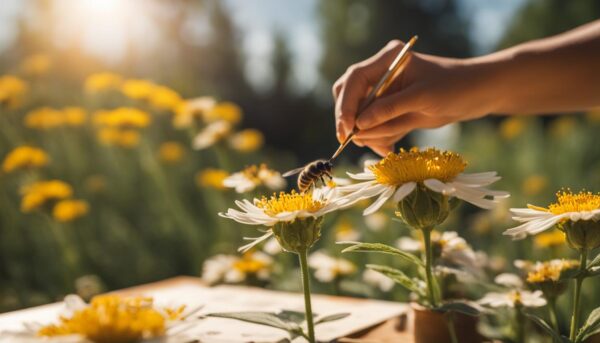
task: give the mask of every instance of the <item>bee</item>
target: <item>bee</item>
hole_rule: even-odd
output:
[[[331,180],[333,178],[331,174],[333,166],[331,160],[316,160],[304,166],[291,170],[287,172],[281,176],[286,177],[299,173],[297,181],[297,185],[300,192],[304,192],[309,189],[313,186],[320,180],[324,185],[325,183],[324,175]]]

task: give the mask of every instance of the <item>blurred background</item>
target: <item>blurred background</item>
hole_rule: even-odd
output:
[[[455,57],[471,57],[529,40],[556,34],[600,17],[599,1],[521,0],[488,1],[466,0],[387,1],[345,0],[306,0],[290,2],[271,0],[0,0],[0,158],[3,162],[0,178],[0,312],[54,301],[73,291],[85,296],[182,274],[201,275],[204,260],[216,254],[234,254],[242,236],[254,233],[215,215],[233,205],[234,199],[262,194],[283,186],[253,175],[254,186],[237,192],[222,185],[223,178],[254,164],[282,171],[330,154],[336,149],[330,87],[349,65],[374,54],[390,40],[420,36],[416,51]],[[496,117],[411,134],[400,143],[400,147],[429,146],[452,149],[466,156],[470,171],[496,170],[504,177],[498,187],[514,194],[503,208],[486,213],[465,205],[446,225],[468,239],[473,247],[488,254],[490,274],[511,269],[513,258],[539,259],[570,254],[552,237],[515,243],[499,235],[512,224],[506,208],[531,203],[546,205],[560,188],[600,190],[600,111],[523,119]],[[362,218],[358,209],[328,217],[328,232],[320,244],[331,256],[339,255],[339,247],[331,244],[345,233],[361,236],[361,240],[389,242],[410,232],[385,217]],[[361,272],[366,256],[347,256],[357,268],[340,277],[335,287],[317,283],[317,291],[404,300],[408,296],[400,289],[385,293],[363,282]],[[298,289],[286,276],[294,262],[278,254],[268,277],[254,282],[250,276],[259,267],[249,262],[235,264],[244,272],[229,281],[253,284],[279,289]],[[336,170],[340,177],[370,155],[367,149],[348,148]]]

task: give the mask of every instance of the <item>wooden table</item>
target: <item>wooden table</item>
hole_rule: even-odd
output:
[[[389,320],[379,325],[349,337],[340,339],[339,343],[413,343],[412,334],[407,330],[406,317]],[[146,291],[152,291],[172,287],[178,285],[205,285],[200,278],[185,276],[180,276],[156,282],[120,290],[117,292],[123,294],[134,293],[138,293]]]

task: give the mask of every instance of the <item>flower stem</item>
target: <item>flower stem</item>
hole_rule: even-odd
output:
[[[556,333],[560,335],[560,331],[559,329],[557,312],[556,305],[556,297],[546,297],[548,301],[548,307],[551,324]]]
[[[454,314],[451,312],[449,312],[446,319],[449,332],[451,340],[452,343],[459,343],[457,336],[455,327]]]
[[[516,342],[522,343],[520,342],[526,342],[525,337],[526,333],[525,328],[526,321],[525,317],[523,313],[523,310],[521,305],[517,305],[519,306],[516,306],[516,335],[517,333]]]
[[[304,295],[305,307],[305,314],[308,332],[308,337],[309,343],[315,343],[314,323],[312,310],[310,290],[310,284],[308,268],[307,255],[307,249],[298,253],[300,262],[302,281]]]
[[[435,281],[434,278],[433,271],[431,239],[431,229],[422,229],[424,243],[425,253],[425,267],[427,288],[430,305],[434,308],[437,307],[437,301],[434,288]]]
[[[573,311],[570,329],[570,340],[574,342],[579,326],[580,304],[581,292],[582,284],[584,279],[587,266],[587,249],[583,248],[580,253],[580,272],[577,277],[575,281],[575,287],[573,305]]]

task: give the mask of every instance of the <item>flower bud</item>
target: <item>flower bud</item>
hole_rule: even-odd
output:
[[[430,230],[444,221],[447,217],[453,207],[449,197],[440,193],[431,190],[419,183],[413,192],[408,195],[397,204],[397,210],[396,215],[400,216],[406,224],[416,229],[421,229]]]
[[[588,220],[571,221],[569,220],[560,225],[561,229],[565,232],[567,242],[571,248],[579,250],[591,250],[600,247],[600,221]]]
[[[302,253],[308,250],[320,238],[321,232],[322,217],[315,218],[313,217],[308,217],[304,218],[299,218],[292,222],[278,222],[272,229],[274,235],[281,247],[287,251],[295,253]]]

